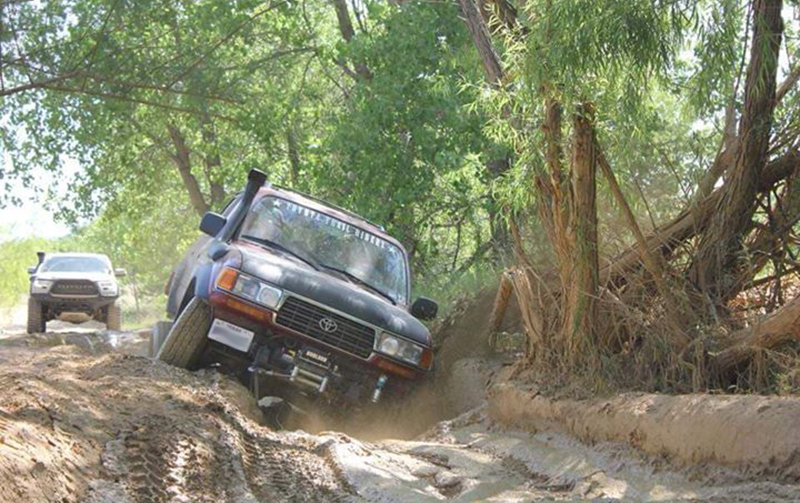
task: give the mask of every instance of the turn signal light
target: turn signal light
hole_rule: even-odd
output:
[[[417,377],[416,372],[403,366],[393,362],[377,356],[376,361],[376,365],[381,369],[396,375],[399,375],[408,379],[413,379]]]
[[[227,267],[223,269],[223,270],[218,277],[216,283],[216,287],[229,291],[233,290],[237,280],[238,276],[238,272],[237,270]]]
[[[419,366],[426,370],[430,370],[433,362],[433,351],[430,349],[424,349],[423,353],[420,359]]]
[[[272,318],[272,312],[252,306],[226,294],[218,293],[212,293],[212,304],[220,306],[247,316],[252,319],[262,322],[270,322]]]

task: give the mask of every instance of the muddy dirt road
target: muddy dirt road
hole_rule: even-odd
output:
[[[108,334],[95,328],[79,329],[62,326],[48,335],[26,336],[18,328],[0,332],[0,501],[32,502],[186,502],[373,501],[377,502],[480,501],[794,501],[800,494],[800,487],[767,482],[737,481],[735,476],[716,471],[712,475],[659,469],[620,445],[596,445],[591,449],[563,435],[544,433],[533,435],[499,430],[480,409],[436,425],[418,440],[363,440],[336,432],[273,431],[261,424],[261,414],[244,388],[210,370],[191,374],[143,357],[147,334]]]

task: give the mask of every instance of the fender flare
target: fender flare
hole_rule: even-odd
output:
[[[193,278],[194,286],[194,295],[207,302],[214,287],[214,280],[219,274],[222,268],[228,266],[239,268],[242,260],[241,253],[237,252],[230,248],[226,248],[225,253],[214,259],[209,260],[197,265]]]
[[[212,278],[215,277],[215,271],[217,265],[213,261],[197,266],[193,280],[194,286],[194,296],[206,301],[209,299],[212,287]]]

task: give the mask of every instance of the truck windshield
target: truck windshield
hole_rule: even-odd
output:
[[[59,256],[47,258],[40,268],[41,272],[91,272],[110,273],[110,267],[106,261],[97,257],[71,256]]]
[[[323,268],[352,279],[389,297],[396,303],[407,304],[407,293],[408,285],[405,255],[397,246],[378,236],[338,219],[303,206],[277,197],[265,197],[254,204],[243,225],[240,237],[258,242],[274,243],[277,247],[292,251],[297,256],[312,260]]]

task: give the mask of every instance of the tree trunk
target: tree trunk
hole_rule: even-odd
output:
[[[464,17],[474,43],[483,63],[487,83],[493,88],[499,88],[502,82],[503,70],[498,56],[495,50],[483,17],[474,0],[459,0]],[[511,247],[511,241],[508,229],[501,220],[502,210],[496,200],[492,199],[489,204],[488,212],[492,225],[492,242],[495,253],[495,258],[501,258]],[[487,170],[493,179],[503,176],[508,170],[511,163],[509,157],[504,157],[487,161]],[[502,114],[508,115],[507,108]]]
[[[707,232],[703,233],[696,258],[690,274],[692,282],[718,306],[731,284],[730,271],[735,268],[742,249],[742,239],[749,228],[756,206],[759,178],[766,164],[775,102],[776,78],[783,23],[781,16],[782,0],[756,0],[754,8],[754,31],[753,42],[746,80],[744,110],[740,121],[739,138],[734,164],[729,171],[729,177],[723,188],[723,195],[713,215]]]
[[[591,105],[581,105],[573,119],[573,142],[571,163],[570,216],[569,236],[572,252],[571,280],[565,287],[565,294],[563,299],[564,311],[563,335],[566,346],[568,359],[573,363],[584,361],[595,342],[594,332],[599,270],[598,259],[596,193],[596,170],[597,162]]]
[[[502,325],[513,290],[513,285],[508,272],[501,274],[500,282],[490,317],[489,330],[488,336],[490,347],[496,348],[496,336]]]
[[[341,35],[345,42],[350,42],[355,35],[355,32],[351,20],[347,4],[347,0],[333,0],[334,5],[336,12],[339,27]],[[365,64],[361,63],[355,63],[355,70],[357,75],[363,79],[369,81],[374,77]]]
[[[539,210],[545,229],[548,233],[557,260],[561,284],[565,286],[569,283],[572,264],[571,257],[571,244],[568,237],[570,221],[569,188],[566,184],[563,165],[562,108],[559,102],[552,97],[548,97],[545,101],[545,114],[542,130],[545,141],[545,157],[548,173],[547,177],[542,176],[537,179],[537,184],[541,197],[539,205]]]
[[[291,126],[286,129],[286,136],[288,156],[290,167],[290,178],[293,188],[298,188],[301,168],[301,163],[298,148],[296,136],[294,128]]]
[[[505,28],[513,31],[517,26],[517,9],[507,0],[489,0],[484,4],[484,8],[490,10],[491,14],[495,15]]]
[[[487,81],[492,87],[499,87],[503,77],[503,70],[498,56],[491,41],[489,32],[478,8],[474,0],[459,0],[462,12],[464,16],[469,30],[474,43],[483,63]]]
[[[346,0],[333,0],[334,5],[336,12],[339,27],[342,38],[348,43],[354,36],[355,32],[349,15],[349,11],[347,5]]]
[[[168,124],[167,128],[175,150],[172,158],[178,170],[185,187],[186,188],[192,205],[197,213],[201,216],[210,209],[195,177],[191,172],[191,164],[190,151],[186,143],[185,137],[179,129],[172,124]]]
[[[781,308],[754,325],[731,335],[731,347],[721,352],[714,358],[714,362],[720,371],[726,371],[739,364],[744,362],[760,349],[771,349],[781,344],[794,340],[800,340],[800,297],[797,297]]]
[[[213,208],[219,207],[226,198],[224,186],[219,180],[217,171],[222,166],[217,143],[217,138],[213,126],[210,122],[204,122],[202,128],[202,135],[206,148],[211,148],[213,153],[203,156],[204,171],[210,188],[210,201],[209,206]]]

